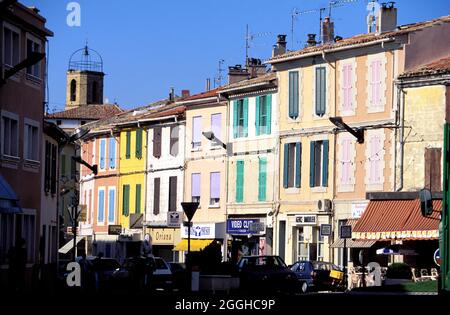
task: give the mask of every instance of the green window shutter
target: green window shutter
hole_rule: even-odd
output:
[[[326,109],[326,78],[325,67],[318,67],[315,72],[316,74],[315,98],[316,104],[315,109],[316,115],[321,116],[325,115]]]
[[[131,133],[132,132],[128,131],[126,133],[126,159],[130,159],[131,153],[130,154],[131,150]]]
[[[260,135],[260,115],[261,97],[259,96],[257,96],[256,99],[255,117],[255,124],[256,134],[257,136]]]
[[[266,97],[266,105],[265,103],[266,111],[266,117],[267,115],[266,122],[266,134],[271,134],[271,117],[272,99],[272,94],[268,94]]]
[[[135,213],[141,213],[141,184],[136,184],[135,208]]]
[[[237,138],[238,136],[238,101],[236,100],[234,101],[233,102],[233,132],[234,138]]]
[[[248,136],[248,98],[245,98],[243,102],[243,117],[244,121],[243,136],[246,137]]]
[[[327,187],[328,185],[328,166],[329,148],[329,142],[328,140],[324,140],[323,143],[323,164],[322,181],[322,185],[323,187]]]
[[[240,160],[241,161],[237,161],[236,166],[236,202],[243,202],[243,198],[244,190],[243,192],[244,186],[244,161]]]
[[[136,132],[136,141],[135,156],[136,158],[141,159],[142,157],[142,129],[137,129]]]
[[[296,163],[295,183],[295,187],[300,188],[301,186],[301,144],[302,143],[298,142],[296,144],[296,160],[295,158]]]
[[[128,185],[123,185],[123,206],[122,204],[123,209],[122,213],[124,216],[128,216],[129,214],[129,202],[130,186]]]
[[[292,71],[290,72],[289,73],[289,117],[295,119],[298,117],[299,113],[299,85],[298,81],[299,79],[299,75],[298,71]]]
[[[266,186],[267,174],[266,170],[267,166],[267,162],[266,158],[261,158],[259,161],[259,180],[258,185],[259,183],[258,192],[258,201],[266,201]]]
[[[289,144],[287,143],[285,144],[284,145],[284,160],[283,179],[283,186],[284,188],[288,188],[289,178]]]
[[[314,187],[314,183],[315,183],[314,179],[315,175],[315,141],[311,141],[310,144],[310,187]]]

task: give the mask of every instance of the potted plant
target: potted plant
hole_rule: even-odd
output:
[[[391,263],[393,264],[389,265],[387,270],[386,275],[385,285],[393,285],[406,283],[412,281],[412,272],[410,266],[405,263]]]

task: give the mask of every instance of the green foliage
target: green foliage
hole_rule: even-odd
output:
[[[392,279],[410,279],[412,278],[412,274],[410,266],[404,263],[394,263],[390,265],[389,265],[386,273],[386,277]]]

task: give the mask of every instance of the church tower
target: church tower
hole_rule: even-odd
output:
[[[81,106],[87,106],[91,104],[103,104],[103,80],[104,76],[103,69],[103,62],[100,54],[86,45],[85,47],[74,52],[70,58],[67,74],[66,93],[66,103],[65,110],[71,109]]]

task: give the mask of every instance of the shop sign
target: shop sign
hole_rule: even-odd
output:
[[[316,225],[316,216],[314,215],[298,215],[296,216],[295,217],[295,221],[297,225]]]
[[[215,237],[215,223],[204,223],[196,224],[198,223],[193,223],[191,228],[190,231],[190,236],[191,238],[200,239],[214,239]],[[182,231],[181,237],[184,238],[188,238],[188,229],[190,229],[186,226],[183,226]]]
[[[258,223],[261,221],[258,219],[228,219],[227,222],[227,233],[236,235],[239,234],[249,234],[254,233],[256,232],[252,231],[251,226],[254,223]]]
[[[331,224],[321,224],[320,227],[320,235],[323,236],[331,236],[332,232],[332,228]]]
[[[264,222],[252,222],[249,227],[251,233],[256,233],[263,232],[265,230],[265,226]]]
[[[151,244],[154,245],[174,245],[175,231],[174,229],[152,229],[151,231],[150,229]]]
[[[170,227],[180,227],[182,220],[182,212],[175,212],[169,211],[167,214],[167,226]]]
[[[367,203],[363,203],[361,204],[352,204],[351,207],[351,217],[354,218],[360,218],[364,212],[367,207]]]
[[[122,226],[120,225],[108,225],[108,234],[111,235],[120,235],[122,231]]]

